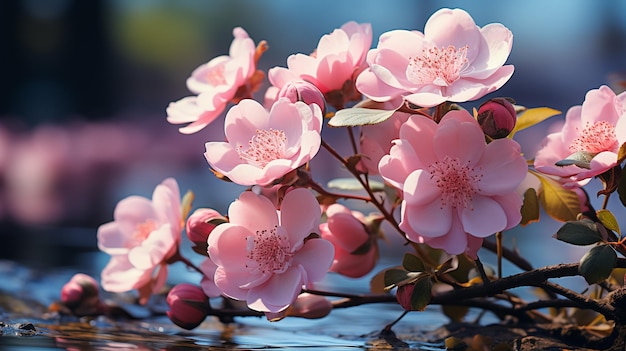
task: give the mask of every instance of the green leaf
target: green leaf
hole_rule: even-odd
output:
[[[626,172],[623,171],[620,177],[617,189],[617,192],[619,196],[619,198],[623,206],[626,206]]]
[[[561,112],[557,110],[551,108],[545,107],[540,107],[538,108],[526,109],[522,114],[518,116],[516,124],[513,130],[508,136],[512,138],[515,133],[539,123],[545,120],[550,117],[560,114]]]
[[[342,190],[355,191],[364,189],[363,187],[357,179],[353,178],[336,178],[331,180],[327,183],[327,187]],[[385,189],[384,183],[370,179],[369,184],[372,191],[384,191]]]
[[[566,158],[555,163],[556,166],[564,167],[565,166],[574,165],[586,169],[591,169],[590,163],[593,159],[594,155],[586,151],[577,151]]]
[[[561,241],[580,246],[590,245],[601,241],[602,239],[601,235],[597,228],[596,223],[590,220],[582,220],[578,221],[568,221],[559,229],[555,235],[555,238]]]
[[[191,211],[192,207],[192,203],[195,197],[194,193],[190,190],[188,190],[181,200],[181,205],[182,221],[183,225],[186,222],[187,218]]]
[[[416,256],[410,253],[405,253],[403,259],[402,265],[407,271],[412,272],[423,272],[425,269],[423,262]]]
[[[536,190],[534,188],[530,188],[525,191],[523,199],[523,204],[521,210],[522,218],[520,224],[524,226],[530,223],[538,221],[540,216],[539,202]]]
[[[426,277],[418,280],[415,284],[415,286],[410,298],[412,309],[418,311],[423,311],[429,303],[432,297],[432,282],[429,275],[426,275]]]
[[[385,271],[384,276],[384,281],[385,289],[390,289],[409,278],[408,272],[402,269],[392,268]]]
[[[603,244],[593,248],[582,257],[579,264],[579,272],[589,284],[597,283],[607,278],[608,278],[616,263],[617,255],[611,246]]]
[[[596,210],[596,214],[601,223],[608,229],[616,232],[621,235],[621,233],[618,222],[615,217],[610,210],[602,209],[597,211]]]
[[[626,143],[623,143],[620,147],[618,151],[618,153],[617,164],[619,164],[626,159]]]
[[[437,267],[437,271],[443,274],[445,274],[456,270],[459,266],[459,260],[457,255],[451,257]]]
[[[576,193],[568,189],[563,188],[558,182],[535,173],[541,182],[541,188],[538,195],[541,204],[547,214],[560,221],[571,221],[576,220],[577,216],[580,212],[580,206],[579,199]]]
[[[395,110],[384,110],[354,107],[352,108],[348,108],[337,111],[328,123],[330,126],[337,127],[359,126],[376,124],[383,122],[392,116]]]

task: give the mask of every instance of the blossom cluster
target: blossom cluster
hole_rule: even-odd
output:
[[[114,212],[114,221],[101,226],[98,231],[99,248],[112,257],[102,274],[102,288],[115,293],[137,289],[142,304],[165,286],[168,265],[180,260],[196,268],[202,275],[200,286],[185,284],[172,289],[168,298],[172,309],[168,314],[177,325],[190,329],[198,325],[209,312],[210,298],[219,297],[244,301],[249,308],[276,320],[291,315],[320,317],[331,311],[331,301],[312,292],[328,272],[358,279],[373,271],[378,261],[382,222],[387,222],[409,243],[476,260],[485,238],[534,220],[522,217],[524,204],[530,200],[528,178],[536,177],[544,184],[559,184],[568,195],[594,176],[600,176],[622,162],[621,146],[626,140],[626,93],[618,94],[606,86],[589,91],[582,105],[570,108],[561,131],[548,135],[532,164],[513,138],[514,133],[556,113],[521,108],[507,98],[494,97],[471,111],[460,106],[480,99],[502,87],[513,76],[514,66],[506,64],[514,40],[511,31],[499,22],[479,27],[467,12],[460,9],[440,9],[428,19],[423,30],[394,30],[381,34],[374,49],[371,25],[351,21],[323,36],[311,54],[298,53],[287,57],[286,67],[273,67],[265,74],[256,65],[269,46],[264,40],[256,45],[243,28],[235,28],[229,55],[219,56],[196,68],[186,82],[192,95],[171,103],[167,109],[168,122],[182,125],[180,133],[194,133],[217,124],[222,112],[225,140],[205,142],[204,157],[216,176],[246,188],[224,214],[209,208],[192,209],[189,194],[182,198],[176,180],[169,178],[155,188],[152,200],[134,195],[119,202]],[[315,157],[323,148],[348,172],[365,195],[338,192],[314,181]],[[354,153],[343,157],[322,134],[327,125],[346,128]],[[204,261],[197,268],[182,256],[179,249],[183,229]],[[351,210],[345,200],[362,201],[372,206],[372,214]],[[269,82],[261,102],[253,99],[267,77]],[[399,303],[408,310],[415,305],[398,295]],[[575,201],[576,213],[582,212],[584,196]],[[410,298],[404,283],[393,281]]]

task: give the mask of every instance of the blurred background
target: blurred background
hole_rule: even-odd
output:
[[[150,196],[154,186],[170,175],[177,179],[183,192],[191,188],[196,194],[195,206],[211,207],[223,212],[243,188],[215,180],[203,157],[204,143],[220,137],[221,122],[193,135],[182,135],[166,121],[165,109],[168,103],[189,95],[184,82],[194,68],[214,57],[228,53],[233,27],[242,26],[256,42],[267,39],[270,49],[258,64],[262,70],[285,65],[289,54],[313,52],[320,37],[350,20],[372,23],[375,47],[379,35],[391,29],[422,29],[428,17],[440,7],[461,7],[469,12],[479,26],[500,21],[514,33],[513,49],[508,61],[516,67],[514,76],[502,89],[489,96],[512,96],[519,104],[531,107],[548,106],[564,111],[572,105],[581,104],[587,91],[619,80],[626,71],[626,2],[618,0],[577,0],[470,1],[358,0],[337,1],[151,0],[8,0],[0,2],[0,241],[0,259],[13,259],[35,267],[77,265],[96,248],[96,227],[111,220],[114,207],[118,200],[132,194]],[[557,117],[517,136],[527,155],[533,155],[542,137],[561,117]],[[263,87],[256,96],[262,99]],[[480,100],[469,105],[478,107]]]

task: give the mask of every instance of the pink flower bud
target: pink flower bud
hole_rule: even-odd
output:
[[[79,273],[73,276],[61,289],[61,301],[67,305],[75,305],[86,299],[99,295],[99,285],[95,279],[85,274]]]
[[[95,279],[85,274],[79,273],[73,276],[61,289],[61,303],[66,307],[68,312],[78,316],[95,315],[103,313],[104,307],[99,296],[99,285]]]
[[[200,208],[195,210],[187,220],[186,227],[186,232],[188,237],[198,248],[202,253],[206,252],[207,240],[210,234],[216,226],[227,222],[227,219],[216,211],[208,208]]]
[[[512,103],[506,98],[492,98],[479,106],[477,119],[485,134],[494,139],[504,138],[504,137],[508,136],[515,126],[517,117],[515,109]]]
[[[285,310],[278,312],[266,312],[265,315],[268,320],[273,322],[281,320],[286,317],[290,316],[295,317],[299,317],[309,319],[317,319],[325,317],[332,311],[333,307],[332,303],[326,297],[307,293],[301,293],[293,303]]]
[[[323,318],[329,314],[333,308],[331,301],[326,298],[327,297],[306,293],[301,293],[292,305],[288,315],[311,319]]]
[[[313,84],[306,81],[291,81],[284,85],[278,93],[278,98],[286,97],[293,103],[300,101],[304,102],[309,105],[313,103],[318,105],[322,111],[322,115],[325,115],[326,111],[326,102],[324,96],[318,88]]]
[[[413,310],[411,303],[411,296],[414,290],[415,286],[414,284],[407,284],[405,285],[398,286],[396,293],[396,298],[398,302],[405,310],[409,311]]]
[[[171,289],[167,296],[166,300],[170,309],[167,313],[167,315],[173,323],[182,328],[189,330],[193,329],[202,323],[210,310],[210,306],[208,298],[204,293],[201,287],[195,285],[183,283],[177,285]]]

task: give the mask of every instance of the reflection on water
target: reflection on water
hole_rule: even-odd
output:
[[[269,323],[265,318],[245,317],[237,319],[237,323],[225,325],[210,317],[199,327],[191,331],[182,330],[171,323],[156,307],[151,317],[134,320],[115,320],[104,317],[88,319],[61,317],[47,311],[47,306],[59,297],[60,287],[66,282],[68,273],[63,270],[52,270],[46,273],[36,272],[13,262],[0,261],[0,308],[0,350],[206,350],[252,350],[265,349],[292,350],[309,349],[330,350],[383,349],[377,338],[378,333],[384,326],[397,318],[403,311],[396,305],[368,305],[334,311],[326,318],[315,320],[289,318],[276,323]],[[423,343],[425,333],[447,323],[447,319],[439,312],[438,306],[423,312],[410,314],[393,328],[400,339],[407,342],[410,348],[421,350],[444,350],[441,345]],[[145,311],[132,311],[137,317],[150,314]]]

